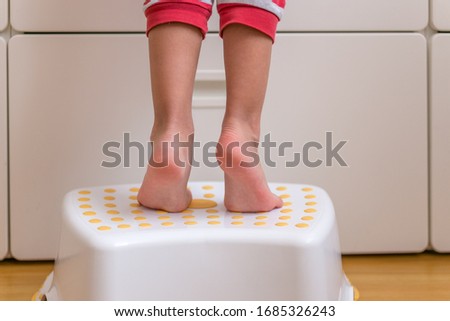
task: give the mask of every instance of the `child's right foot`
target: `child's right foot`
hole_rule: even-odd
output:
[[[245,148],[247,152],[243,154],[243,143],[257,142],[258,138],[245,130],[231,127],[223,127],[217,150],[217,159],[224,172],[225,178],[225,194],[224,205],[229,211],[244,212],[252,212],[269,211],[275,208],[282,207],[282,200],[270,191],[263,170],[259,161],[256,164],[254,161],[256,157],[245,156],[250,154],[257,155],[257,146]],[[248,167],[242,166],[244,163],[251,164]]]
[[[137,199],[140,204],[148,208],[164,210],[170,212],[180,212],[186,209],[189,205],[192,199],[191,193],[187,188],[190,171],[189,151],[192,147],[192,145],[188,148],[184,147],[175,149],[170,145],[178,137],[180,142],[185,142],[189,141],[189,134],[169,133],[159,134],[152,134],[152,155],[141,187],[138,194]]]

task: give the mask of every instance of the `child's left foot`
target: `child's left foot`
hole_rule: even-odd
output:
[[[151,161],[148,166],[147,171],[137,197],[138,202],[142,205],[149,208],[164,210],[170,212],[180,212],[186,209],[189,205],[192,199],[191,193],[187,188],[191,165],[189,157],[189,151],[192,147],[187,148],[172,145],[176,138],[183,143],[189,141],[189,135],[182,135],[178,133],[172,134],[161,134],[153,132],[152,136],[153,146]]]

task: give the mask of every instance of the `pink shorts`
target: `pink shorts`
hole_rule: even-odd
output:
[[[217,9],[220,16],[220,36],[222,36],[223,29],[230,24],[237,23],[251,27],[260,31],[269,36],[274,42],[277,25],[281,18],[285,5],[285,0],[217,0]],[[180,22],[189,24],[198,27],[202,33],[204,38],[207,31],[207,23],[211,13],[214,0],[146,0],[144,4],[144,9],[147,20],[147,34],[154,27],[160,24],[171,22]]]

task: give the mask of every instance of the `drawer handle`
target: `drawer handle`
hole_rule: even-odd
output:
[[[192,108],[225,108],[226,104],[226,91],[225,70],[198,70],[195,78],[194,91],[192,102]]]

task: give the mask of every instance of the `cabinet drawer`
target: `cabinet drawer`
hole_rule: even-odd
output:
[[[7,170],[7,98],[6,69],[7,65],[6,50],[6,43],[4,39],[0,37],[0,260],[5,257],[8,250],[8,207]]]
[[[431,104],[430,108],[431,124],[431,149],[431,165],[431,241],[434,249],[441,252],[450,252],[450,170],[449,166],[450,154],[450,130],[449,126],[450,118],[450,94],[449,90],[450,78],[450,35],[444,34],[434,35],[431,44]]]
[[[287,4],[285,15],[279,27],[279,31],[399,31],[420,30],[426,26],[428,19],[428,0],[422,0],[344,0],[340,1],[318,0],[289,0]],[[62,0],[11,0],[11,19],[13,27],[19,31],[42,32],[63,32],[67,31],[78,32],[82,31],[103,32],[125,31],[142,32],[145,28],[145,21],[142,9],[143,0],[80,0],[76,1]],[[218,31],[218,18],[216,12],[211,19],[209,26],[211,31]]]
[[[14,29],[21,31],[40,32],[144,32],[145,28],[145,18],[142,8],[143,0],[79,0],[75,1],[65,0],[10,0],[11,12],[11,23]]]
[[[446,0],[431,0],[431,23],[433,27],[437,30],[442,31],[450,31],[450,1]]]

